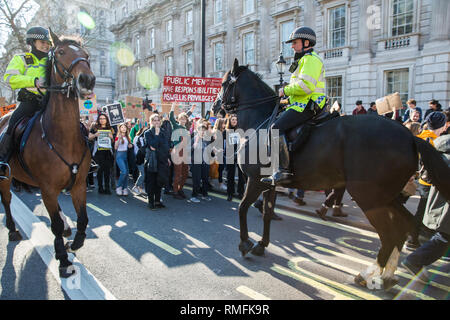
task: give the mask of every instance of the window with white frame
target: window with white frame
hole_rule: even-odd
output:
[[[399,92],[402,103],[405,105],[408,99],[409,87],[409,69],[400,69],[396,70],[385,71],[386,79],[386,95],[394,93]]]
[[[253,65],[255,64],[255,43],[254,32],[250,32],[243,35],[243,56],[244,64]]]
[[[338,101],[342,106],[342,76],[335,76],[331,77],[326,77],[326,94],[330,101],[330,105],[331,105],[336,101]]]
[[[122,90],[128,90],[128,71],[125,69],[123,69],[121,74],[122,78]]]
[[[188,10],[186,13],[186,25],[185,27],[186,35],[192,35],[193,33],[193,12],[192,10]]]
[[[140,83],[139,82],[139,77],[138,77],[140,69],[138,66],[135,70],[134,68],[135,84],[135,88],[139,88]]]
[[[173,71],[173,56],[170,55],[165,57],[165,74],[168,75],[172,75]]]
[[[245,15],[253,13],[255,10],[255,0],[243,0],[243,14]]]
[[[328,44],[329,48],[335,48],[345,46],[346,38],[346,16],[345,18],[346,12],[345,5],[344,5],[329,9],[329,25],[328,40]]]
[[[173,24],[173,23],[172,19],[169,19],[166,23],[166,42],[171,42],[172,40]]]
[[[214,23],[217,24],[221,23],[223,20],[223,1],[221,0],[215,0],[214,3]]]
[[[391,19],[391,26],[392,24],[391,33],[392,36],[398,36],[406,34],[413,32],[414,7],[414,0],[392,0]]]
[[[224,50],[224,46],[223,42],[218,42],[214,44],[214,71],[222,71],[223,69],[223,64]]]
[[[100,50],[100,76],[105,76],[106,72],[106,65],[105,60],[106,62],[105,56],[105,52],[104,50]]]
[[[149,45],[150,50],[154,49],[155,47],[155,28],[151,28],[149,33],[150,41],[150,47]]]
[[[187,76],[191,76],[194,74],[193,59],[193,50],[191,49],[189,49],[185,51],[185,71]]]
[[[152,60],[150,63],[150,69],[154,72],[156,73],[156,64],[155,60]]]
[[[281,49],[284,58],[286,59],[290,58],[294,56],[294,51],[292,48],[290,43],[287,44],[285,43],[288,39],[294,28],[294,22],[293,20],[289,20],[280,24],[280,39],[282,48]]]

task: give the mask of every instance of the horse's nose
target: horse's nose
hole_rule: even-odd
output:
[[[84,88],[90,90],[91,90],[94,88],[96,79],[94,75],[84,74],[86,73],[81,73],[79,76],[78,81],[80,88]]]

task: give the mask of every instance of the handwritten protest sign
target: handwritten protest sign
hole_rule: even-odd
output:
[[[162,100],[168,102],[213,102],[217,96],[221,89],[222,78],[210,78],[190,77],[168,76],[164,76],[164,84],[162,96]]]
[[[112,149],[111,139],[109,135],[111,134],[111,130],[98,130],[99,135],[97,140],[98,146],[98,150],[108,150]]]

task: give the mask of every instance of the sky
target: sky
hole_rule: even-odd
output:
[[[10,32],[6,27],[0,26],[0,55],[4,53],[5,50],[4,45],[7,39]],[[28,13],[27,14],[25,20],[25,24],[28,24],[32,19],[38,10],[39,8],[39,0],[34,0],[29,3],[32,5],[32,10]],[[11,4],[13,9],[17,9],[22,4],[24,0],[7,0],[5,1]],[[4,6],[4,1],[6,0],[0,0],[0,6]],[[0,18],[3,15],[0,11]]]

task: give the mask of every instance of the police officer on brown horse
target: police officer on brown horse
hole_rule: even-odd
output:
[[[289,153],[286,135],[287,131],[309,120],[322,111],[326,102],[325,89],[325,73],[323,63],[320,57],[313,49],[316,43],[316,34],[310,27],[300,27],[293,31],[286,43],[292,43],[292,47],[295,52],[294,61],[290,68],[291,76],[289,85],[279,89],[279,97],[287,96],[289,99],[289,104],[285,111],[275,122],[272,127],[272,137],[277,138],[273,131],[274,129],[278,130],[279,148],[279,168],[272,176],[261,179],[262,182],[277,185],[289,182],[292,175],[289,168]]]

